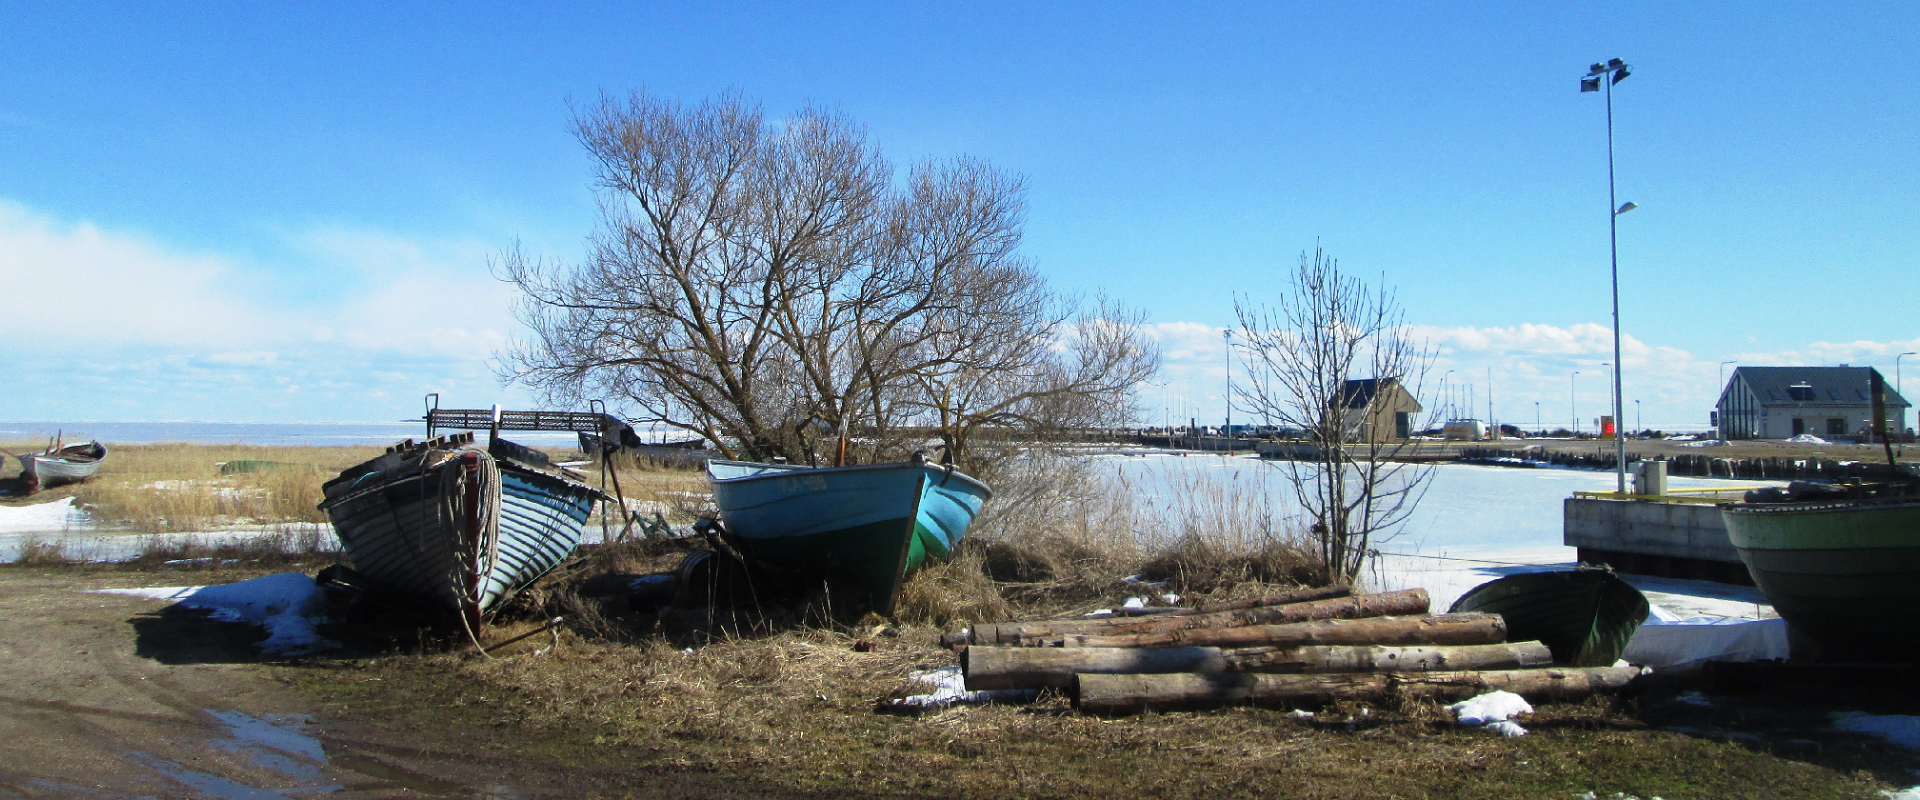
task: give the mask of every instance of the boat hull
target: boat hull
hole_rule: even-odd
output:
[[[707,466],[720,517],[746,556],[777,568],[827,574],[869,591],[875,611],[890,615],[896,608],[905,576],[928,560],[948,559],[991,492],[985,485],[953,469],[916,462],[819,469],[786,465],[714,461]]]
[[[97,473],[107,454],[107,447],[97,442],[87,442],[61,448],[50,452],[17,456],[22,466],[22,478],[31,491],[63,484],[87,480]]]
[[[1920,501],[1885,503],[1758,504],[1723,507],[1722,516],[1731,541],[1756,583],[1793,631],[1795,658],[1837,661],[1920,661]]]
[[[497,459],[497,501],[489,487],[450,480],[445,471],[468,469],[490,455],[475,448],[459,451],[437,464],[394,476],[378,475],[323,503],[355,571],[388,590],[418,596],[477,621],[491,613],[498,605],[560,563],[577,547],[597,493],[587,486]],[[491,530],[481,522],[490,515],[499,521]]]
[[[1510,641],[1541,641],[1553,652],[1555,663],[1583,667],[1614,666],[1634,632],[1650,613],[1650,604],[1639,591],[1610,572],[1596,569],[1514,574],[1483,584],[1468,592],[1453,604],[1449,613],[1473,612],[1500,613],[1506,622]]]

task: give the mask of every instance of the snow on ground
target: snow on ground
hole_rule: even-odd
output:
[[[84,510],[76,506],[71,496],[58,501],[21,506],[0,506],[0,534],[59,531],[88,525],[89,519]]]
[[[248,623],[265,628],[271,636],[258,645],[263,652],[276,655],[301,655],[339,647],[338,643],[320,636],[313,627],[325,616],[325,595],[310,576],[299,573],[281,573],[224,585],[92,590],[99,593],[123,594],[172,601],[184,607],[211,610],[213,618],[223,621]]]
[[[966,704],[999,701],[1015,701],[1029,699],[1036,695],[1037,691],[1013,689],[969,691],[965,689],[963,673],[958,665],[913,673],[908,677],[911,681],[930,687],[933,691],[891,701],[891,706],[908,708],[933,708],[956,704]]]
[[[1448,706],[1448,710],[1453,711],[1460,726],[1483,727],[1507,737],[1523,736],[1527,731],[1514,720],[1520,714],[1531,714],[1534,710],[1530,704],[1519,695],[1508,691],[1493,691]]]

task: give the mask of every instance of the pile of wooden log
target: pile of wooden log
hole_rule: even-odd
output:
[[[1624,688],[1640,674],[1636,667],[1576,668],[1554,666],[1550,650],[1540,642],[1508,642],[1506,624],[1497,613],[1430,614],[1428,594],[1422,589],[1358,595],[1343,587],[1298,590],[1236,603],[1099,619],[1057,619],[976,626],[949,639],[960,647],[967,690],[1056,688],[1068,692],[1075,707],[1087,713],[1114,714],[1251,704],[1283,706],[1322,704],[1339,700],[1379,700],[1391,696],[1453,700],[1499,689],[1537,700],[1565,699]]]

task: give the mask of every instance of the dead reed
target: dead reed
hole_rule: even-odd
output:
[[[322,497],[320,485],[344,468],[377,455],[382,449],[369,447],[263,447],[239,445],[156,444],[115,446],[96,477],[85,483],[55,489],[48,494],[67,493],[86,506],[98,525],[155,533],[198,530],[237,525],[325,524],[326,516],[315,507]],[[221,472],[223,463],[241,467],[244,471]]]

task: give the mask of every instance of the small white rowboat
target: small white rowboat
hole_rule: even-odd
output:
[[[86,480],[96,473],[108,452],[104,445],[96,441],[89,441],[57,448],[50,448],[44,452],[17,456],[23,465],[22,477],[29,493],[60,484]]]

